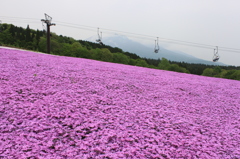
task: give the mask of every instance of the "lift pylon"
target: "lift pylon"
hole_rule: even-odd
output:
[[[45,13],[45,19],[41,19],[41,20],[44,24],[45,22],[47,26],[47,53],[51,54],[50,53],[50,26],[54,26],[57,25],[51,22],[52,21],[52,17],[51,17]]]

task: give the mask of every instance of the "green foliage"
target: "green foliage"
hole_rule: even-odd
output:
[[[123,54],[124,54],[132,59],[136,59],[134,60],[141,58],[137,55],[132,53],[127,52],[123,52]]]
[[[156,66],[152,65],[148,65],[148,68],[158,69]]]
[[[224,69],[221,69],[221,73],[219,75],[220,78],[224,78],[224,77],[228,71]]]
[[[29,27],[29,25],[28,25],[25,31],[25,39],[26,37],[25,41],[28,42],[32,41],[31,35],[31,31]],[[32,34],[33,34],[33,33],[32,32]]]
[[[213,71],[213,75],[217,77],[219,77],[220,74],[222,70],[221,69],[218,65],[217,67],[214,67]]]
[[[168,70],[170,68],[170,64],[168,60],[166,58],[162,58],[161,62],[158,64],[158,68],[164,70]]]
[[[116,63],[128,64],[129,62],[129,57],[121,53],[114,53],[113,56],[113,62]]]
[[[46,50],[47,44],[46,46],[47,39],[44,37],[40,37],[38,48],[40,52],[46,52],[47,48]]]
[[[211,68],[207,68],[204,70],[202,75],[212,77],[217,77],[231,79],[240,80],[240,70],[229,70],[221,69],[218,65],[217,67]]]
[[[75,57],[82,57],[80,56],[82,47],[80,43],[78,42],[73,42],[75,43],[71,44],[71,50],[70,48],[71,54],[70,56]]]
[[[14,41],[13,40],[9,31],[10,30],[4,30],[4,31],[0,33],[0,43],[3,44],[9,44],[9,45],[13,44]]]
[[[204,70],[202,75],[204,76],[215,77],[220,77],[223,75],[221,74],[222,70],[221,67],[217,66],[218,67],[211,68],[207,68]]]
[[[213,71],[215,71],[211,68],[206,68],[203,72],[203,74],[201,75],[205,76],[209,76],[209,77],[213,76]]]
[[[174,64],[170,64],[170,63],[166,58],[162,58],[162,59],[158,65],[158,67],[159,69],[173,71],[185,73],[189,73],[189,72],[186,68],[182,67],[178,66],[180,65]]]
[[[172,71],[185,73],[189,73],[189,71],[185,68],[181,67],[176,64],[171,64],[168,70]]]
[[[240,80],[240,70],[231,70],[227,71],[227,72],[224,76],[224,78],[231,79]]]
[[[100,52],[99,53],[100,57],[99,60],[103,61],[112,62],[113,58],[113,54],[106,48],[104,48],[100,50],[102,51]]]
[[[144,67],[148,67],[148,65],[146,61],[142,59],[137,59],[136,62],[136,64],[134,65]]]
[[[62,53],[66,50],[63,51],[62,47],[63,49],[62,45],[55,40],[53,39],[51,39],[50,46],[51,53],[60,54],[64,54]],[[69,56],[71,55],[67,55],[65,56]],[[45,41],[45,45],[46,46],[46,43]],[[47,48],[45,47],[45,49]]]
[[[130,58],[129,63],[129,65],[134,65],[132,66],[136,65],[137,60]]]
[[[235,72],[231,75],[231,79],[240,80],[240,70],[235,70]]]
[[[112,62],[113,58],[113,54],[107,49],[105,48],[101,49],[97,48],[98,49],[92,49],[90,52],[90,58],[103,61]]]
[[[43,32],[41,31],[30,30],[29,24],[26,29],[21,28],[23,27],[18,27],[11,24],[3,24],[2,27],[2,32],[0,32],[0,43],[4,44],[5,45],[18,47],[26,49],[34,50],[38,50],[38,45],[40,41],[40,37],[43,36]]]

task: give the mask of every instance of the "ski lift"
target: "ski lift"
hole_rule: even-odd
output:
[[[96,39],[96,43],[97,41],[100,45],[104,45],[101,40],[102,38],[102,32],[99,33],[99,27],[98,29],[98,39]],[[100,36],[100,34],[101,34],[101,35]]]
[[[213,56],[213,62],[217,62],[219,60],[220,57],[218,53],[218,46],[216,46],[216,49],[214,49],[214,56]],[[215,51],[216,50],[216,51]]]
[[[158,36],[156,41],[155,39],[155,45],[154,52],[157,53],[158,53],[159,49],[158,40]]]

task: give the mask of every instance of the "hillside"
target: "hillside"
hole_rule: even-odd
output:
[[[239,104],[240,85],[239,81],[193,75],[126,65],[109,63],[86,59],[51,55],[32,52],[6,49],[1,48],[0,53],[0,141],[0,157],[7,158],[37,158],[41,159],[52,158],[160,158],[240,158],[240,152],[240,113]]]

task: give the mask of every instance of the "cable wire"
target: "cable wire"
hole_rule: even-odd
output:
[[[180,40],[164,38],[163,37],[149,35],[142,34],[129,32],[116,30],[104,28],[100,28],[103,33],[114,34],[118,33],[120,35],[124,35],[129,37],[147,40],[154,40],[158,37],[159,41],[163,42],[164,43],[170,43],[175,44],[188,46],[201,48],[208,49],[213,49],[217,46],[215,45],[203,44],[199,43],[191,42]],[[59,26],[68,27],[85,30],[96,32],[98,27],[89,26],[85,25],[81,25],[77,24],[64,22],[60,21],[54,21],[57,22]],[[39,19],[31,18],[14,17],[4,16],[0,16],[1,19],[4,19],[4,21],[11,22],[20,22],[25,23],[23,22],[34,23],[39,23]],[[236,53],[240,53],[240,49],[235,48],[223,47],[219,46],[219,50],[224,51]]]

